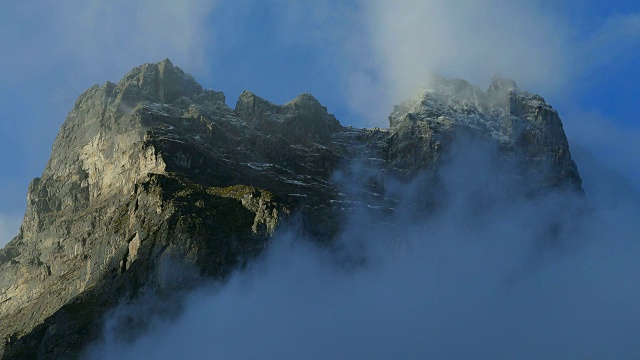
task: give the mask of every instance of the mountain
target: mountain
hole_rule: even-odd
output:
[[[427,89],[396,107],[389,117],[389,129],[344,127],[314,96],[305,93],[280,106],[247,91],[241,93],[234,110],[226,105],[224,93],[205,89],[168,60],[136,67],[117,83],[92,86],[79,97],[54,142],[51,157],[41,177],[29,185],[27,210],[19,233],[0,253],[0,353],[3,359],[75,359],[86,345],[100,336],[104,313],[123,301],[130,301],[152,293],[165,298],[195,287],[205,279],[224,280],[233,270],[241,268],[262,252],[281,224],[296,220],[306,235],[328,246],[342,227],[346,214],[361,204],[381,219],[395,211],[395,205],[402,200],[386,193],[391,183],[407,183],[418,179],[422,187],[421,197],[409,200],[416,214],[432,215],[447,199],[451,190],[444,185],[441,170],[451,159],[455,147],[465,145],[490,148],[496,164],[526,198],[550,191],[582,192],[581,180],[558,114],[542,97],[519,89],[512,80],[496,78],[485,92],[463,80],[434,79]],[[134,335],[140,324],[131,324],[129,331]],[[355,164],[373,171],[356,172]],[[340,181],[336,174],[349,178],[354,181]]]

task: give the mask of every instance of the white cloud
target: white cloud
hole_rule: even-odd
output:
[[[348,54],[349,61],[353,63],[348,69],[346,77],[350,95],[349,101],[352,108],[369,120],[369,125],[387,126],[386,118],[393,105],[408,97],[418,88],[424,86],[432,74],[453,78],[462,78],[482,87],[496,74],[514,78],[521,87],[541,94],[555,102],[571,100],[570,93],[589,86],[587,76],[594,71],[605,71],[633,55],[633,50],[640,49],[640,14],[618,14],[602,18],[600,26],[573,28],[581,21],[572,21],[571,14],[558,12],[554,5],[545,1],[515,2],[503,0],[448,1],[442,0],[401,0],[392,2],[360,0],[359,5],[365,20],[360,19],[358,25],[349,29],[350,36],[359,40],[358,51]]]
[[[547,88],[561,87],[566,79],[568,40],[566,27],[556,17],[535,2],[512,2],[503,0],[454,1],[434,0],[403,0],[392,2],[367,2],[363,6],[368,13],[371,23],[371,41],[382,66],[379,71],[385,78],[389,97],[395,102],[410,95],[417,88],[424,85],[431,74],[465,79],[476,84],[484,84],[494,74],[513,77],[526,86],[533,87],[542,84]]]

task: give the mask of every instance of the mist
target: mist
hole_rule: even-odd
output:
[[[447,164],[441,170],[445,203],[436,211],[421,213],[415,209],[416,201],[430,185],[419,175],[409,185],[386,178],[384,195],[398,200],[392,215],[379,216],[365,204],[345,211],[347,225],[332,246],[320,246],[304,236],[294,221],[283,225],[264,255],[246,269],[235,273],[228,282],[206,285],[178,301],[180,314],[169,318],[158,316],[149,321],[148,331],[131,340],[117,334],[126,333],[122,319],[143,316],[146,321],[154,301],[146,300],[122,305],[105,317],[105,337],[84,352],[89,359],[166,358],[313,358],[444,358],[517,359],[637,358],[640,354],[640,283],[639,202],[629,201],[608,202],[605,186],[615,183],[601,183],[600,193],[582,195],[558,191],[532,197],[523,196],[520,185],[509,176],[510,170],[496,160],[496,149],[471,142],[458,141]],[[379,171],[356,164],[336,175],[335,180],[346,192]]]

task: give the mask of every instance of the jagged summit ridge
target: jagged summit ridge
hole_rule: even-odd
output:
[[[291,141],[299,143],[322,140],[326,141],[335,132],[341,128],[339,121],[312,95],[308,93],[301,94],[291,101],[283,105],[276,105],[248,91],[244,91],[239,97],[235,109],[235,114],[263,131],[270,133],[277,133],[287,137]]]
[[[514,80],[501,77],[494,77],[487,91],[483,91],[479,88],[462,79],[447,79],[433,76],[426,87],[418,92],[414,96],[395,107],[389,118],[390,126],[394,127],[404,115],[410,113],[414,114],[427,108],[431,111],[431,116],[457,115],[462,118],[471,113],[483,114],[490,120],[496,122],[500,121],[500,111],[509,112],[515,110],[509,107],[514,98],[520,98],[531,103],[536,106],[545,106],[553,109],[538,95],[527,92],[518,88]]]

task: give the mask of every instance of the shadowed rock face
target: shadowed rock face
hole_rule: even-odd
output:
[[[568,142],[564,132],[562,123],[556,111],[538,95],[518,89],[514,81],[509,79],[495,78],[486,93],[463,80],[448,80],[434,78],[429,89],[423,91],[417,96],[396,107],[389,118],[392,132],[389,159],[391,166],[403,174],[412,175],[424,168],[437,169],[439,156],[450,147],[453,140],[462,136],[470,136],[495,144],[499,149],[501,154],[520,170],[512,174],[518,177],[531,194],[550,187],[561,187],[581,191],[581,181],[577,168],[570,155]]]
[[[79,97],[55,140],[51,157],[41,177],[34,180],[29,187],[27,211],[19,235],[0,251],[0,353],[4,359],[33,358],[76,358],[84,345],[99,336],[104,312],[122,300],[134,299],[149,292],[165,295],[196,286],[204,278],[221,279],[260,253],[279,224],[295,213],[301,220],[303,231],[319,241],[328,242],[339,232],[343,217],[356,200],[385,215],[398,200],[382,195],[387,180],[408,181],[421,174],[429,191],[413,205],[421,211],[436,211],[440,201],[446,201],[437,174],[457,139],[473,138],[496,147],[498,156],[516,164],[512,175],[525,185],[524,191],[531,194],[555,187],[581,191],[581,181],[558,115],[541,97],[518,89],[511,80],[496,79],[486,93],[464,81],[436,79],[430,89],[396,107],[389,118],[391,129],[357,129],[342,126],[311,94],[303,94],[285,105],[276,105],[247,91],[241,94],[234,109],[227,107],[223,93],[204,89],[190,76],[166,60],[134,68],[120,82],[91,87]],[[353,160],[376,170],[375,175],[353,185],[338,184],[332,176],[337,169],[347,173]]]

